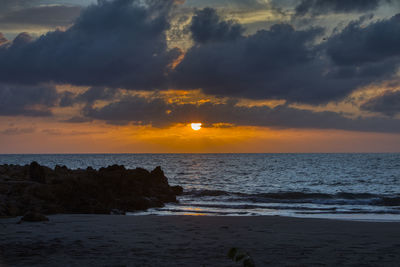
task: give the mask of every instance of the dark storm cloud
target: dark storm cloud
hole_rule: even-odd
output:
[[[384,80],[390,80],[396,76],[400,65],[400,13],[391,18],[364,25],[362,19],[350,23],[340,32],[330,37],[322,46],[326,53],[333,63],[333,67],[330,74],[331,76],[346,79],[358,79],[365,82],[380,82]]]
[[[254,34],[244,35],[242,26],[231,21],[225,21],[212,9],[207,8],[196,12],[189,27],[194,41],[194,46],[187,51],[182,61],[172,70],[180,53],[178,49],[168,50],[165,32],[169,29],[170,13],[174,0],[117,0],[112,1],[102,1],[85,9],[72,27],[65,31],[50,32],[34,41],[26,34],[21,34],[10,44],[0,47],[0,82],[35,84],[46,82],[66,83],[89,86],[96,88],[121,88],[137,90],[169,89],[201,89],[207,94],[230,97],[241,97],[253,99],[282,99],[292,103],[322,104],[341,100],[360,87],[392,77],[396,71],[399,63],[400,32],[399,16],[365,25],[360,21],[352,22],[342,31],[322,41],[323,28],[297,30],[288,24],[276,24],[267,30],[260,30]],[[89,99],[79,99],[73,93],[65,93],[60,103],[64,107],[80,101],[90,103]]]
[[[303,16],[307,14],[314,15],[312,16],[331,13],[341,13],[362,12],[371,11],[377,8],[383,0],[302,0],[295,8],[296,13],[294,14],[297,16]]]
[[[0,14],[2,14],[19,9],[31,6],[31,5],[40,2],[37,0],[1,0],[0,3]]]
[[[180,53],[176,50],[168,51],[167,46],[165,32],[169,28],[168,15],[174,1],[154,0],[143,1],[135,0],[117,0],[113,1],[99,1],[98,5],[93,5],[84,10],[73,26],[64,32],[60,31],[50,32],[36,40],[17,47],[13,45],[6,49],[0,49],[0,80],[4,82],[16,82],[35,83],[53,81],[59,83],[68,83],[79,85],[121,87],[132,89],[150,89],[164,84],[166,72],[169,64],[173,62]]]
[[[75,19],[77,18],[81,11],[81,7],[69,6],[39,6],[35,7],[20,9],[13,10],[0,16],[0,28],[9,28],[17,26],[15,25],[27,26],[36,25],[56,27],[57,26],[66,26],[72,24]]]
[[[175,69],[174,80],[178,88],[187,89],[202,88],[205,93],[216,95],[242,97],[256,99],[284,99],[290,102],[317,104],[340,100],[348,95],[357,88],[392,77],[395,73],[400,60],[397,56],[400,46],[399,15],[390,19],[379,21],[366,26],[362,24],[362,20],[352,22],[341,32],[319,44],[314,41],[321,36],[322,29],[314,28],[303,30],[296,30],[288,24],[275,24],[268,30],[262,30],[252,35],[240,36],[233,40],[219,39],[215,38],[213,42],[196,42],[194,46],[188,50],[183,60]],[[204,16],[209,13],[197,13],[193,20],[208,20]],[[222,21],[212,19],[215,29]],[[196,32],[201,32],[200,27],[196,27]],[[214,28],[208,25],[204,28]],[[224,27],[228,33],[229,27]],[[213,12],[210,16],[216,16]]]
[[[184,89],[202,88],[205,93],[226,96],[243,97],[257,99],[267,98],[284,99],[295,102],[320,103],[341,98],[348,94],[354,85],[355,81],[346,82],[340,79],[330,79],[324,74],[328,63],[319,59],[318,51],[311,43],[322,33],[322,29],[314,28],[307,30],[297,31],[291,26],[287,24],[276,24],[268,30],[258,31],[255,35],[244,36],[236,39],[217,42],[198,43],[188,50],[182,62],[176,67],[174,76],[177,87]]]
[[[124,124],[133,123],[146,125],[150,124],[156,127],[164,127],[176,123],[189,123],[195,121],[201,121],[204,125],[209,125],[217,123],[225,123],[243,126],[262,126],[276,128],[322,129],[333,129],[372,132],[379,132],[400,133],[400,121],[393,119],[365,118],[357,118],[353,119],[347,118],[341,114],[333,112],[320,112],[298,109],[283,105],[272,108],[266,106],[256,107],[237,106],[235,100],[224,104],[206,103],[197,105],[193,104],[170,104],[161,99],[148,99],[137,96],[132,96],[110,104],[100,108],[87,107],[84,111],[84,115],[88,118],[106,121],[113,124]]]
[[[20,34],[16,36],[12,43],[12,46],[15,48],[21,47],[25,45],[26,44],[30,43],[33,39],[29,34],[24,32],[25,33],[20,33]]]
[[[379,62],[390,61],[394,59],[398,61],[400,54],[400,14],[386,20],[380,20],[374,23],[365,26],[362,19],[357,21],[352,22],[340,32],[329,39],[326,45],[327,53],[330,57],[337,65],[346,66],[360,66]]]
[[[232,41],[237,39],[241,37],[244,30],[239,24],[235,24],[234,22],[221,20],[215,10],[211,8],[206,8],[201,10],[197,10],[194,15],[190,26],[190,31],[191,31],[193,40],[198,43],[203,43],[217,41]]]
[[[89,118],[103,120],[113,124],[125,124],[133,121],[137,123],[157,125],[162,122],[168,109],[168,105],[163,99],[154,99],[150,100],[139,96],[130,96],[120,100],[120,101],[109,104],[101,108],[94,108],[90,106],[86,106],[83,111],[84,116]],[[166,120],[165,123],[169,123]]]
[[[62,93],[61,92],[59,105],[62,107],[66,107],[73,106],[76,102],[75,100],[76,94],[73,93],[69,91],[67,91]]]
[[[86,117],[80,116],[75,116],[69,119],[61,121],[63,122],[72,123],[83,123],[90,122],[93,120],[91,119]]]
[[[227,8],[232,7],[237,8],[252,9],[263,8],[268,7],[268,5],[265,1],[261,0],[262,1],[254,0],[200,0],[202,1],[196,0],[186,0],[185,3],[186,6],[201,8],[208,7],[222,7]]]
[[[96,101],[99,100],[112,100],[118,92],[118,89],[101,87],[92,87],[82,93],[78,94],[77,94],[67,91],[61,93],[60,100],[60,106],[62,107],[71,106],[77,103],[92,104]]]
[[[373,98],[361,105],[361,109],[366,110],[372,112],[376,112],[381,113],[388,116],[393,116],[399,114],[400,114],[400,91],[396,91],[394,92],[387,92],[382,95]]]
[[[115,96],[118,91],[117,89],[111,88],[97,87],[93,87],[78,96],[77,99],[80,101],[89,102],[87,103],[92,103],[97,100],[107,100],[111,99]]]
[[[16,115],[31,116],[49,116],[53,114],[51,112],[48,107],[52,107],[56,105],[58,99],[58,95],[56,89],[51,86],[28,86],[14,85],[0,84],[0,116],[12,116]]]

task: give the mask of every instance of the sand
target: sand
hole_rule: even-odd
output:
[[[400,266],[400,223],[364,222],[262,216],[258,217],[144,216],[78,215],[49,215],[50,222],[16,224],[19,218],[7,219],[0,219],[0,266],[239,266],[226,257],[227,253],[231,247],[238,247],[248,252],[254,260],[257,266]]]

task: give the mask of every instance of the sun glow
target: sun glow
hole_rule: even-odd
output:
[[[191,128],[196,131],[199,131],[201,129],[202,123],[191,123]]]

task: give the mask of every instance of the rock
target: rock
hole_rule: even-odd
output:
[[[119,165],[115,164],[114,165],[106,167],[107,168],[100,168],[101,173],[102,172],[104,171],[108,172],[119,171],[124,171],[126,170],[124,166],[123,165]]]
[[[0,202],[0,218],[4,217],[8,217],[7,210],[7,208],[4,202]]]
[[[2,165],[4,166],[0,166],[0,174],[2,174],[6,173],[7,169],[7,165]]]
[[[2,174],[4,174],[15,180],[25,180],[29,179],[29,166],[10,165],[3,165],[3,167],[6,167],[6,172]]]
[[[32,210],[46,214],[63,213],[106,214],[114,213],[123,214],[128,211],[144,210],[154,207],[161,207],[168,202],[176,202],[176,196],[182,193],[183,189],[179,186],[169,187],[168,180],[159,166],[151,172],[141,168],[127,169],[121,165],[114,165],[96,170],[92,168],[72,170],[64,166],[57,166],[54,170],[40,165],[33,161],[29,166],[7,165],[5,174],[9,179],[0,181],[0,200],[6,199],[8,203],[12,203],[12,207],[4,206],[2,213],[12,214],[12,216],[20,216]]]
[[[20,214],[20,210],[16,202],[9,202],[8,204],[7,202],[6,209],[6,215],[11,217],[15,217],[19,215]]]
[[[32,222],[36,222],[49,221],[49,219],[44,215],[40,213],[36,212],[28,212],[22,217],[21,221]]]
[[[26,188],[24,194],[27,195],[32,196],[38,199],[46,201],[51,202],[55,200],[55,197],[51,186],[50,185],[34,184]]]
[[[46,176],[44,168],[41,166],[36,162],[32,162],[29,167],[29,175],[31,180],[34,181],[41,183],[46,183]]]
[[[9,181],[11,178],[10,177],[6,175],[0,174],[0,182],[3,181]]]
[[[9,178],[5,179],[0,179],[0,195],[4,195],[8,193],[10,189],[10,184],[6,182],[9,181]]]
[[[118,209],[112,209],[110,213],[110,215],[125,215],[125,212]]]
[[[58,175],[59,173],[63,174],[66,174],[68,172],[68,168],[65,166],[61,166],[57,165],[56,164],[54,172],[55,171]]]
[[[183,193],[183,187],[181,186],[171,186],[171,189],[175,195],[182,195]]]
[[[157,166],[152,172],[151,170],[151,175],[155,180],[163,183],[167,183],[167,180],[160,166]]]

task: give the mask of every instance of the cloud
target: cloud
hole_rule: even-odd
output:
[[[206,8],[201,10],[197,10],[194,15],[190,26],[190,31],[191,31],[193,40],[198,43],[202,43],[218,41],[232,41],[237,39],[241,37],[244,30],[241,25],[237,24],[232,21],[227,21],[221,20],[215,10],[211,8]]]
[[[373,23],[365,25],[363,17],[356,21],[350,22],[343,30],[332,36],[321,46],[326,52],[326,54],[333,64],[329,75],[336,78],[358,80],[365,85],[375,83],[377,84],[386,80],[397,79],[398,72],[400,64],[400,13],[391,18],[379,20]]]
[[[118,92],[118,89],[113,88],[97,87],[92,87],[90,88],[84,92],[79,94],[75,94],[69,91],[64,91],[66,92],[61,93],[60,100],[60,106],[63,107],[72,106],[77,103],[92,104],[96,101],[99,100],[111,100],[115,97]]]
[[[90,122],[93,120],[91,119],[86,117],[80,116],[75,116],[66,120],[61,121],[63,122],[70,123],[83,123]]]
[[[381,62],[388,62],[391,66],[390,62],[396,61],[399,62],[400,50],[400,14],[399,14],[389,19],[377,21],[368,25],[363,25],[363,19],[352,22],[340,32],[330,38],[326,44],[327,53],[336,64],[342,66],[364,66],[370,64],[377,64]]]
[[[400,91],[388,91],[381,95],[373,98],[369,100],[362,104],[360,108],[367,111],[381,113],[388,116],[393,116],[399,114],[400,114]]]
[[[99,108],[86,107],[83,113],[87,118],[105,121],[111,124],[127,124],[132,123],[142,125],[152,125],[156,127],[166,127],[178,123],[187,123],[198,121],[206,125],[220,124],[224,125],[257,126],[276,128],[324,129],[334,129],[354,131],[377,132],[400,133],[400,121],[395,119],[369,118],[358,118],[352,119],[346,117],[342,114],[328,111],[320,112],[295,108],[286,105],[282,105],[272,108],[265,106],[256,106],[252,107],[244,106],[238,106],[236,101],[230,101],[223,103],[182,104],[166,103],[163,99],[157,98],[146,98],[138,96],[130,96],[115,102]]]
[[[8,39],[3,35],[4,34],[0,32],[0,46],[6,44],[4,43],[8,43]]]
[[[58,99],[58,95],[56,90],[54,87],[45,85],[41,86],[26,86],[16,85],[0,84],[0,116],[13,116],[17,115],[30,116],[49,116],[53,114],[51,112],[48,107],[52,107],[56,105]]]
[[[101,1],[96,5],[92,5],[85,9],[72,27],[65,31],[50,32],[36,40],[17,47],[13,45],[7,48],[0,49],[0,81],[7,82],[15,82],[36,83],[53,81],[59,83],[68,83],[78,85],[121,87],[132,89],[150,89],[164,85],[168,67],[181,53],[177,50],[168,50],[165,33],[169,26],[168,16],[174,1],[156,0],[141,1],[137,0],[116,0],[114,1]]]
[[[357,13],[375,10],[379,5],[383,1],[379,0],[302,0],[295,8],[295,16],[303,16],[308,14],[313,16],[331,13],[349,13],[353,12]]]
[[[86,135],[91,135],[100,133],[104,133],[100,131],[81,131],[77,130],[67,131],[59,129],[44,129],[40,132],[47,134],[47,135],[62,136],[67,136]]]
[[[59,105],[62,107],[67,107],[72,106],[74,105],[76,101],[75,102],[76,95],[73,93],[69,91],[66,91],[61,93],[60,98]]]
[[[240,97],[255,99],[282,99],[292,102],[314,104],[322,104],[332,101],[338,101],[343,99],[356,89],[394,76],[400,61],[397,57],[400,45],[399,16],[379,21],[366,26],[362,25],[362,20],[350,23],[343,31],[325,40],[321,40],[322,28],[311,28],[303,30],[297,30],[287,24],[275,24],[268,30],[261,30],[254,34],[245,36],[237,36],[233,39],[220,39],[214,38],[212,42],[196,42],[194,46],[188,50],[180,64],[175,68],[174,77],[175,86],[182,89],[194,89],[201,88],[205,93],[219,96]],[[206,12],[195,16],[194,21],[200,18],[214,24],[215,28],[220,29],[221,20],[202,18],[208,16],[214,17],[215,13]],[[196,32],[201,32],[201,23],[196,28]],[[226,34],[230,32],[230,27],[225,27]],[[203,28],[213,28],[208,24]]]
[[[1,131],[0,130],[0,134],[7,135],[15,135],[28,134],[33,133],[37,130],[36,129],[32,127],[24,128],[20,128],[14,127],[16,128],[8,128]]]
[[[312,45],[314,41],[323,31],[319,28],[313,28],[306,30],[296,30],[288,24],[276,24],[268,30],[262,30],[252,35],[240,37],[235,40],[222,40],[218,42],[198,43],[188,50],[182,62],[175,68],[174,79],[177,87],[183,89],[193,89],[202,88],[205,93],[215,95],[241,97],[257,99],[284,99],[294,102],[319,103],[337,99],[345,96],[351,90],[340,80],[330,80],[324,75],[328,63],[319,59],[318,52]]]
[[[15,38],[12,43],[12,45],[14,48],[23,47],[24,45],[29,43],[32,42],[33,39],[28,33],[24,32],[19,34],[15,37]]]
[[[202,1],[196,0],[186,0],[185,6],[186,5],[187,6],[199,8],[209,7],[218,8],[216,7],[229,8],[231,7],[234,8],[249,9],[264,8],[270,5],[268,0],[200,0]]]
[[[0,14],[8,13],[8,12],[31,6],[31,5],[39,2],[39,0],[1,0],[0,3]]]
[[[196,11],[189,28],[195,44],[183,56],[179,49],[168,49],[166,33],[169,29],[170,13],[175,1],[153,0],[117,0],[103,1],[84,9],[74,25],[66,31],[50,32],[36,40],[25,34],[21,34],[10,44],[0,47],[0,82],[35,84],[50,82],[87,86],[95,88],[121,88],[133,90],[201,89],[207,94],[219,96],[255,99],[274,99],[285,100],[289,103],[303,103],[318,105],[341,100],[360,87],[394,77],[399,63],[400,32],[399,16],[365,25],[362,20],[352,22],[342,31],[322,41],[323,28],[296,29],[288,24],[275,24],[267,30],[261,30],[253,34],[245,35],[241,25],[232,21],[222,19],[215,10],[208,8]],[[91,102],[66,92],[59,103],[63,106],[71,105],[75,102]]]
[[[54,5],[50,6],[39,6],[31,7],[20,9],[12,10],[0,16],[0,27],[5,28],[12,28],[18,25],[25,26],[39,25],[44,26],[54,27],[61,26],[67,26],[73,23],[80,13],[82,7],[73,6]]]
[[[138,96],[129,96],[100,108],[94,108],[90,106],[86,106],[83,111],[84,116],[88,118],[102,120],[109,122],[111,124],[125,124],[130,122],[134,122],[138,124],[152,124],[157,125],[166,123],[170,123],[166,116],[168,105],[163,99],[149,99]]]

